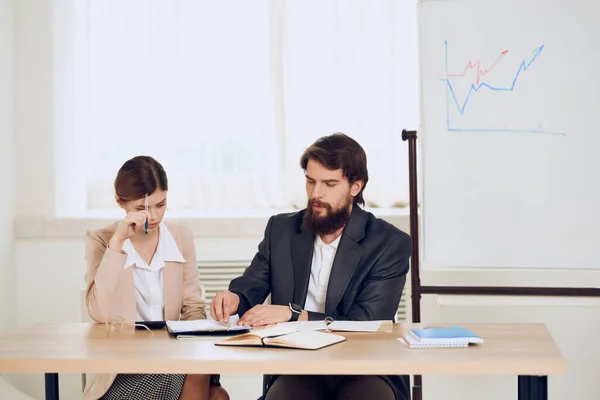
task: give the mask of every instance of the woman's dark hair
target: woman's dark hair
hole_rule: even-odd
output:
[[[166,173],[163,167],[158,161],[151,157],[147,156],[137,156],[125,162],[118,172],[114,184],[115,192],[118,199],[122,202],[126,202],[143,198],[146,194],[150,195],[158,189],[168,191],[168,182]]]
[[[354,197],[353,203],[363,205],[364,203],[363,192],[366,186],[368,179],[367,160],[365,151],[357,141],[342,133],[334,133],[332,135],[321,137],[305,150],[300,160],[301,168],[306,172],[308,161],[312,159],[320,163],[328,169],[333,170],[342,169],[344,178],[345,176],[351,185],[359,180],[363,180],[363,186],[360,192]]]

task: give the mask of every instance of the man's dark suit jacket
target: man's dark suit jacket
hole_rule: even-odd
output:
[[[326,295],[325,313],[308,312],[309,320],[322,320],[328,316],[336,320],[394,320],[401,297],[408,270],[412,244],[410,237],[399,229],[354,205],[338,246],[333,264]],[[265,235],[252,262],[242,275],[230,283],[229,290],[239,296],[240,304],[237,313],[241,316],[255,305],[262,304],[271,292],[271,305],[287,305],[294,302],[303,307],[306,300],[312,263],[315,235],[301,227],[305,210],[296,213],[280,214],[270,218],[265,230]],[[397,399],[410,399],[410,385],[408,376],[384,376],[393,389]]]

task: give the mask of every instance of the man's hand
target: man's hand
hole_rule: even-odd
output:
[[[238,295],[233,293],[228,290],[218,292],[211,302],[210,312],[212,317],[217,321],[224,323],[229,323],[229,317],[237,312],[239,306],[240,300]]]
[[[288,306],[272,305],[257,305],[245,313],[238,323],[238,325],[249,326],[255,327],[273,324],[281,322],[288,322],[291,318],[291,314],[292,312]]]

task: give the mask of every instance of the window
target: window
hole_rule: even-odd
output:
[[[248,0],[240,2],[131,0],[56,0],[54,11],[55,49],[55,106],[58,214],[66,217],[115,207],[112,183],[119,167],[129,158],[141,154],[152,155],[164,165],[170,180],[169,208],[173,210],[202,210],[208,212],[302,208],[307,201],[299,158],[304,149],[320,136],[340,131],[354,137],[367,151],[370,179],[364,197],[371,206],[391,207],[408,202],[407,150],[400,137],[403,128],[417,128],[418,91],[416,17],[416,2],[389,0],[320,1]]]

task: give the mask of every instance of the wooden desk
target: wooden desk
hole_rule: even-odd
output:
[[[269,348],[247,348],[214,346],[214,339],[177,340],[169,336],[165,330],[155,331],[153,335],[144,330],[137,330],[107,338],[104,325],[75,323],[35,325],[0,339],[0,373],[46,373],[46,399],[58,399],[58,373],[105,372],[122,373],[154,373],[239,374],[243,373],[264,374],[326,374],[397,375],[451,374],[470,375],[519,375],[519,399],[547,399],[547,375],[565,374],[566,362],[545,326],[541,324],[505,324],[463,325],[485,339],[485,344],[464,349],[409,349],[396,340],[406,330],[417,325],[396,324],[391,333],[339,333],[348,338],[345,342],[316,351]]]

